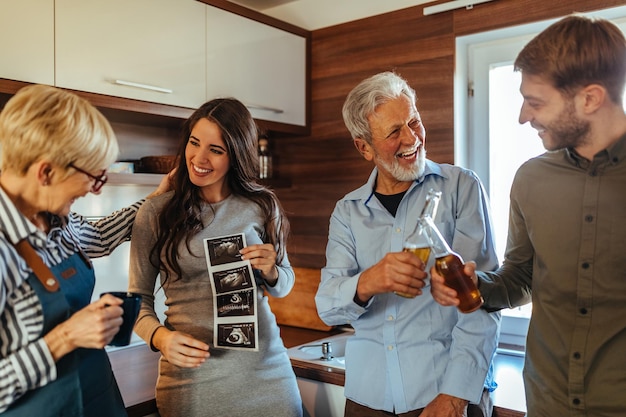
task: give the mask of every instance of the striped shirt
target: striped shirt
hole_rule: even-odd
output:
[[[28,391],[45,385],[56,379],[56,366],[48,347],[41,335],[43,327],[42,307],[36,294],[26,280],[32,271],[12,246],[26,237],[38,254],[48,266],[56,265],[76,253],[79,246],[91,258],[108,255],[121,243],[130,239],[132,227],[136,213],[143,200],[95,222],[89,222],[81,216],[71,212],[67,218],[49,214],[50,230],[48,234],[40,230],[19,212],[5,192],[0,187],[0,395],[0,413],[4,412],[11,404]]]

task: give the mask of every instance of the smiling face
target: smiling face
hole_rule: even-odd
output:
[[[519,119],[520,125],[529,122],[532,127],[537,130],[545,148],[550,151],[567,148],[576,148],[586,144],[589,140],[590,126],[589,122],[580,118],[577,113],[576,104],[577,96],[570,98],[564,97],[560,92],[544,79],[538,76],[529,75],[522,72],[522,80],[520,90],[524,99]]]
[[[185,158],[190,180],[196,186],[201,188],[206,201],[213,202],[221,201],[229,195],[226,178],[230,165],[230,159],[220,130],[217,124],[202,117],[193,127],[185,148]]]
[[[92,190],[94,180],[85,174],[80,172],[76,171],[59,184],[58,190],[54,192],[56,196],[51,199],[51,207],[47,210],[58,215],[67,216],[69,213],[72,205],[78,198],[83,197],[89,193],[100,194],[101,190],[94,192]],[[54,199],[58,202],[55,204]]]
[[[425,129],[421,121],[421,117],[415,106],[407,96],[401,95],[378,106],[375,111],[368,119],[372,136],[372,143],[368,144],[363,139],[355,139],[355,144],[366,159],[374,162],[379,170],[377,185],[377,191],[387,195],[407,190],[412,181],[416,180],[423,173],[425,164],[426,154],[424,147],[425,139]]]
[[[40,160],[30,166],[25,176],[17,176],[24,181],[17,186],[24,192],[18,205],[23,214],[30,218],[34,214],[40,212],[49,212],[61,216],[67,216],[71,210],[71,207],[76,200],[92,192],[94,180],[84,173],[71,168],[67,170],[45,160]],[[7,174],[14,174],[10,169]],[[93,194],[100,194],[99,190]]]

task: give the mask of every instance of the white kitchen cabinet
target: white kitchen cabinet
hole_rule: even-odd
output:
[[[207,99],[231,96],[238,99],[248,106],[254,118],[264,120],[300,126],[306,126],[306,38],[211,6],[207,6]]]
[[[297,377],[297,383],[301,394],[304,411],[304,417],[342,417],[344,414],[346,400],[344,393],[344,387],[336,385],[305,378]]]
[[[54,85],[54,0],[1,0],[0,5],[0,78],[43,84]]]
[[[196,108],[205,101],[206,84],[205,51],[206,33],[205,4],[194,0],[105,0],[94,1],[76,0],[56,0],[55,18],[56,36],[56,85],[60,87],[114,96],[185,107]]]

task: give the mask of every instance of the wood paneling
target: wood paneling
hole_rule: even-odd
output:
[[[319,318],[317,314],[314,298],[320,279],[320,270],[316,269],[294,268],[296,275],[296,282],[289,296],[282,298],[269,297],[269,303],[273,313],[275,314],[277,321],[280,325],[292,326],[323,331],[329,331],[333,327],[325,325]]]
[[[459,10],[454,12],[454,27],[455,35],[459,36],[511,26],[560,17],[575,12],[585,12],[620,6],[624,6],[624,0],[551,0],[547,1],[535,0],[500,0],[476,6],[471,10]]]
[[[495,417],[525,417],[526,413],[524,412],[507,409],[500,407],[494,407],[492,416]]]
[[[498,0],[494,2],[475,6],[473,10],[462,10],[423,17],[423,8],[419,6],[319,30],[312,32],[311,101],[311,135],[307,137],[278,137],[273,140],[276,168],[280,175],[290,179],[290,187],[276,190],[288,214],[292,227],[288,250],[291,263],[297,267],[318,270],[324,266],[329,219],[336,201],[365,182],[372,168],[357,152],[342,119],[341,110],[346,95],[361,80],[380,71],[393,70],[405,77],[418,95],[418,106],[426,128],[428,157],[436,162],[454,163],[454,122],[453,99],[456,36],[512,25],[562,16],[574,10],[584,11],[615,6],[621,1],[611,0],[581,0],[548,2],[537,0]],[[289,324],[306,327],[314,319],[303,314],[289,318]],[[281,303],[302,299],[302,288],[298,288]],[[319,283],[319,276],[298,273],[296,281],[312,279]],[[309,298],[315,296],[310,283],[305,283]],[[309,314],[316,314],[313,309],[308,308]]]
[[[421,6],[314,31],[312,35],[312,64],[311,73],[312,103],[311,136],[306,138],[277,138],[275,148],[280,172],[290,176],[293,186],[289,189],[277,189],[279,196],[289,215],[292,226],[289,254],[293,264],[301,267],[320,268],[326,263],[324,254],[328,229],[328,220],[337,200],[366,181],[373,166],[362,158],[355,148],[342,120],[341,109],[346,95],[358,82],[380,71],[393,70],[405,77],[416,91],[419,98],[418,106],[427,129],[427,147],[430,158],[440,162],[453,162],[453,93],[452,72],[454,64],[454,42],[452,15],[439,15],[428,18],[423,16]]]
[[[348,92],[361,80],[380,71],[394,70],[406,78],[418,94],[418,106],[426,128],[428,157],[436,162],[454,163],[454,128],[453,93],[456,37],[488,30],[564,16],[574,11],[582,12],[624,5],[623,0],[498,0],[493,2],[476,5],[471,11],[463,9],[427,16],[423,16],[423,6],[418,6],[313,31],[311,38],[311,135],[306,137],[276,137],[273,144],[279,173],[290,178],[291,187],[276,190],[289,215],[292,226],[292,234],[288,250],[292,264],[299,267],[320,268],[325,264],[325,249],[329,217],[337,200],[366,181],[372,166],[358,154],[342,121],[341,108]]]

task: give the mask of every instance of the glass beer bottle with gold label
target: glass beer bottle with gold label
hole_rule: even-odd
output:
[[[412,253],[418,257],[426,265],[428,262],[431,251],[431,244],[429,236],[426,232],[426,223],[422,220],[427,217],[434,218],[438,205],[441,196],[441,192],[430,189],[426,198],[425,204],[419,217],[414,232],[405,240],[403,247],[403,251]],[[413,295],[400,292],[396,292],[396,294],[404,297],[413,298]]]

